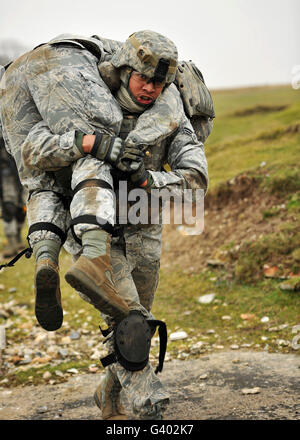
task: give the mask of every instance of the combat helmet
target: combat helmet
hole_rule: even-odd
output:
[[[148,30],[133,32],[118,51],[112,56],[111,61],[112,65],[117,68],[128,66],[154,80],[160,82],[165,82],[167,86],[174,81],[177,68],[178,53],[175,44],[170,40],[164,36],[156,32]]]

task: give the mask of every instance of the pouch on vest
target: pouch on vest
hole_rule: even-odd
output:
[[[114,362],[119,362],[126,370],[133,371],[142,370],[147,364],[149,360],[149,353],[151,345],[151,339],[157,326],[159,326],[160,345],[159,364],[155,371],[157,373],[162,371],[167,342],[167,335],[166,324],[162,321],[147,319],[138,311],[133,310],[129,312],[128,316],[118,323],[114,329],[114,352],[101,359],[101,363],[105,367]]]

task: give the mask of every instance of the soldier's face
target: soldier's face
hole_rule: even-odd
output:
[[[160,94],[164,86],[164,83],[154,82],[146,76],[138,72],[133,71],[130,78],[129,83],[129,88],[132,94],[137,101],[142,104],[150,104],[154,102]]]

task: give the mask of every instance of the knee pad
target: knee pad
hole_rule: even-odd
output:
[[[114,362],[119,362],[126,370],[133,371],[142,370],[147,364],[149,360],[149,355],[151,344],[151,339],[155,332],[157,326],[159,326],[160,346],[159,364],[155,372],[159,372],[162,371],[167,342],[167,335],[166,324],[162,321],[147,319],[138,311],[133,310],[129,312],[128,316],[118,323],[114,329],[114,352],[104,358],[101,359],[101,362],[104,367]]]

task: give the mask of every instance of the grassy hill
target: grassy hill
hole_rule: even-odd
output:
[[[166,321],[169,334],[182,329],[189,337],[180,341],[169,341],[167,357],[185,359],[225,348],[261,350],[300,353],[291,347],[296,325],[300,325],[300,229],[300,91],[287,86],[279,86],[218,91],[212,93],[216,112],[213,130],[205,146],[209,166],[210,186],[205,202],[205,225],[203,233],[197,236],[185,236],[177,225],[165,226],[160,281],[153,309],[155,316]],[[75,367],[81,372],[87,371],[90,364],[96,362],[100,371],[99,362],[91,360],[91,340],[101,341],[98,325],[103,323],[91,306],[80,299],[65,282],[63,275],[71,263],[71,257],[62,251],[60,260],[62,297],[65,312],[64,326],[47,339],[48,361],[42,346],[32,346],[32,350],[40,350],[41,363],[22,365],[25,347],[45,332],[37,325],[34,315],[33,283],[34,261],[23,258],[12,268],[0,271],[0,325],[6,325],[8,348],[5,359],[9,368],[0,386],[8,386],[26,381],[41,382],[45,371],[61,370],[65,376],[55,376],[55,381],[67,379],[69,367]],[[61,348],[75,347],[72,356],[54,355],[51,341]],[[81,345],[66,339],[72,330],[81,330]],[[198,297],[214,292],[214,299],[209,304],[200,304]],[[2,245],[6,242],[1,228],[0,238]],[[90,341],[84,344],[84,334]],[[156,345],[153,354],[158,354]],[[26,237],[26,226],[23,232]]]

